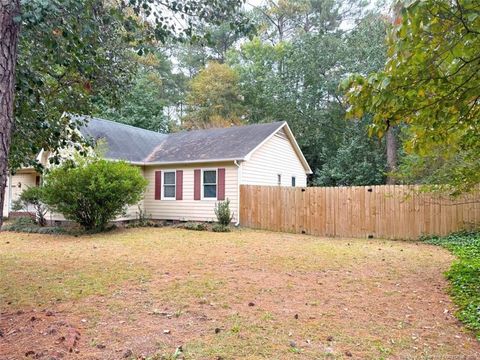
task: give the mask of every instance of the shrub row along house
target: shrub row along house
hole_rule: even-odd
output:
[[[82,136],[106,143],[105,158],[113,161],[122,160],[140,168],[143,175],[149,183],[143,199],[140,204],[130,207],[120,220],[134,219],[138,216],[139,208],[152,219],[190,221],[211,221],[215,219],[214,208],[217,201],[229,198],[234,215],[234,221],[239,221],[238,217],[240,206],[240,184],[257,185],[306,186],[307,174],[311,174],[311,170],[286,122],[280,122],[225,128],[189,131],[169,134],[163,134],[93,117],[81,130]],[[40,175],[31,168],[24,168],[9,178],[3,214],[11,213],[12,203],[26,187],[40,185]],[[39,160],[45,164],[48,159],[48,153],[39,155]],[[49,214],[49,220],[61,220],[61,215]]]

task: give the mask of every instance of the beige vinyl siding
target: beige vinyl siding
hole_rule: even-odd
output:
[[[4,217],[8,217],[8,214],[14,201],[17,200],[23,190],[29,187],[36,186],[36,179],[37,173],[31,171],[26,172],[21,170],[12,176],[7,179],[7,185],[5,191],[5,196],[3,210]],[[9,182],[11,178],[11,183]]]
[[[146,166],[144,170],[144,174],[149,183],[144,200],[144,206],[146,215],[154,219],[192,221],[216,221],[216,217],[214,213],[214,207],[218,200],[210,199],[194,200],[194,169],[210,169],[225,168],[225,197],[230,200],[230,207],[235,216],[233,221],[236,221],[238,214],[238,197],[237,166],[232,163],[209,163],[207,164],[202,164],[158,166]],[[155,171],[159,171],[171,170],[183,170],[183,200],[155,200],[154,196],[155,184]]]
[[[306,186],[307,175],[305,170],[290,141],[282,128],[272,137],[259,148],[253,152],[250,159],[242,163],[241,174],[241,184],[254,185],[263,185],[274,186],[278,185],[277,180],[279,174],[281,174],[281,186],[291,186],[292,175],[296,177],[296,187],[302,187]]]
[[[134,205],[128,207],[124,215],[116,219],[117,221],[128,220],[138,219],[139,217],[139,208],[143,210],[144,209],[143,200],[140,201],[140,202]]]
[[[47,212],[46,216],[44,217],[48,220],[46,221],[64,221],[66,220],[62,214],[53,212]]]

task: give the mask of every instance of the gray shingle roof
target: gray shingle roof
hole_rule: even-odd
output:
[[[221,160],[240,160],[245,158],[250,152],[285,123],[281,122],[224,128],[189,131],[169,134],[163,134],[107,120],[95,118],[90,118],[88,124],[80,129],[83,136],[97,140],[104,139],[107,144],[107,151],[105,156],[110,159],[119,159],[133,162],[158,163],[193,162]]]
[[[169,135],[150,155],[147,160],[150,162],[173,162],[178,161],[182,162],[193,161],[207,161],[225,159],[232,159],[239,160],[244,158],[257,146],[281,126],[284,122],[274,122],[276,123],[258,124],[225,128],[221,128],[180,132]]]
[[[87,138],[92,138],[96,141],[102,139],[106,141],[107,148],[105,157],[110,159],[131,161],[132,162],[143,162],[146,157],[152,152],[159,143],[166,139],[168,135],[131,126],[107,120],[95,118],[89,118],[88,125],[80,128],[82,135]]]

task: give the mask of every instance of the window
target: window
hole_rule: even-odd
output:
[[[277,185],[280,186],[281,186],[281,174],[277,174]]]
[[[203,197],[206,198],[216,198],[217,196],[217,171],[215,170],[204,170],[203,173]]]
[[[294,187],[296,186],[296,177],[294,176],[292,176],[291,181],[291,186]]]
[[[163,197],[166,199],[175,199],[176,191],[176,175],[175,171],[166,171],[164,172],[163,191]]]

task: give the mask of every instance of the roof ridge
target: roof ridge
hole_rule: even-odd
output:
[[[217,127],[201,129],[183,130],[176,132],[170,133],[168,133],[164,134],[169,136],[172,135],[190,133],[195,132],[199,132],[215,130],[237,129],[255,126],[270,125],[278,124],[279,126],[283,123],[288,123],[284,120],[280,120],[282,121],[267,122],[263,123],[255,123],[251,124],[237,125],[226,127]]]

